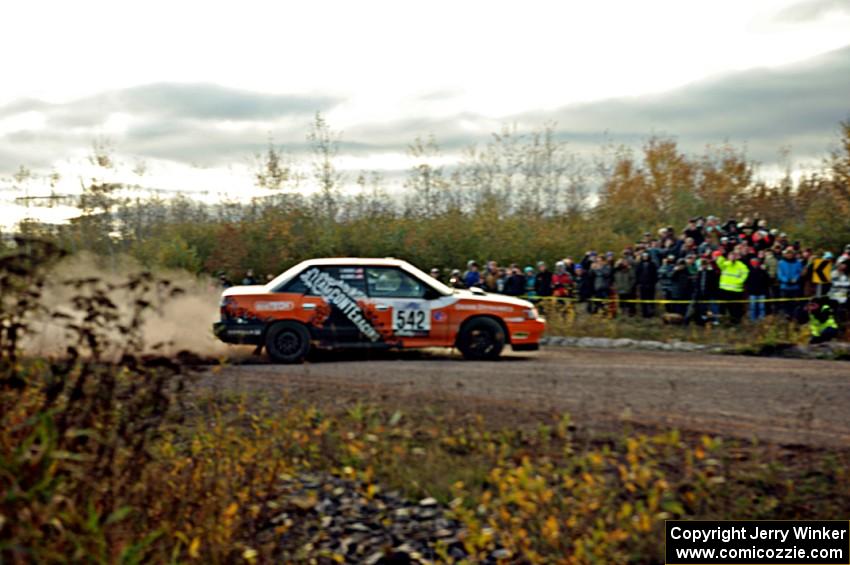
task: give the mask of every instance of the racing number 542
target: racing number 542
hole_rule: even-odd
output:
[[[395,325],[397,330],[408,331],[425,331],[428,329],[426,323],[427,322],[425,310],[406,310],[398,309],[396,313]]]

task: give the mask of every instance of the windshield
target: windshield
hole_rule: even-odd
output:
[[[453,289],[451,288],[412,265],[408,263],[403,263],[402,268],[419,279],[435,289],[443,295],[453,295]]]
[[[299,273],[303,268],[302,263],[298,263],[281,274],[265,285],[266,290],[270,292],[274,292],[284,283]]]

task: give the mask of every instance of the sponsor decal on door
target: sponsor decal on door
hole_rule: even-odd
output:
[[[372,341],[377,341],[381,339],[381,334],[368,322],[357,300],[365,298],[364,292],[352,287],[346,282],[335,278],[316,268],[312,268],[299,276],[307,288],[319,295],[330,305],[340,310],[355,326],[363,334]]]
[[[294,303],[290,301],[266,301],[262,302],[255,302],[255,309],[258,311],[290,311],[294,309]]]

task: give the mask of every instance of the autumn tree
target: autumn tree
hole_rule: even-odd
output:
[[[598,201],[595,211],[597,220],[606,224],[615,234],[635,236],[645,230],[653,227],[658,223],[660,216],[647,174],[636,160],[632,150],[624,146],[614,148],[611,157],[603,157],[597,164],[598,173],[602,180],[598,195]]]
[[[293,171],[290,162],[291,160],[281,147],[275,145],[272,137],[270,135],[265,153],[258,153],[254,155],[254,174],[255,184],[259,187],[275,191],[281,190],[290,181],[297,181],[298,177]]]

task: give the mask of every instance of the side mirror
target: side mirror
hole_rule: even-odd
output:
[[[480,295],[486,295],[485,291],[479,287],[474,286],[469,288],[469,289],[473,294]]]

